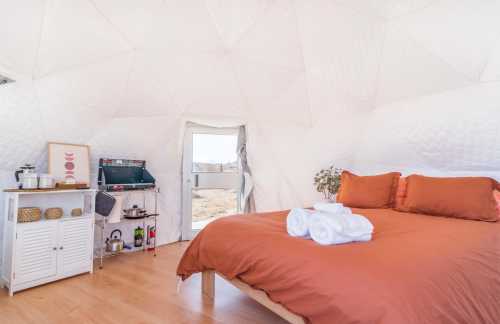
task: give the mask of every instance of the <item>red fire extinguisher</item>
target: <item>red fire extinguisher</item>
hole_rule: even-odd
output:
[[[147,234],[148,232],[147,239],[147,249],[148,251],[152,251],[155,250],[156,236],[156,230],[155,226],[148,226],[148,229]]]

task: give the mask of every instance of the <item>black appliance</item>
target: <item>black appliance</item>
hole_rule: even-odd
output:
[[[98,184],[100,190],[109,191],[145,190],[146,189],[155,188],[155,180],[151,174],[146,169],[146,161],[140,160],[114,159],[109,159],[101,158],[99,161]]]

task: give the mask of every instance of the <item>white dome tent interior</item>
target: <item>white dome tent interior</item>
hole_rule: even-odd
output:
[[[51,261],[58,275],[36,280],[33,274],[19,275],[26,268],[35,273],[36,261],[23,260],[27,244],[20,247],[18,238],[32,235],[22,227],[40,225],[45,219],[27,224],[12,222],[13,207],[58,207],[56,198],[72,200],[59,193],[36,196],[20,192],[0,193],[1,274],[0,313],[6,313],[8,323],[33,323],[25,319],[39,317],[44,324],[63,319],[91,323],[149,323],[373,323],[420,323],[411,311],[403,315],[397,303],[387,304],[362,296],[366,309],[353,315],[347,303],[330,303],[330,309],[309,309],[290,296],[329,296],[334,300],[351,297],[336,293],[277,290],[270,283],[272,275],[257,265],[274,266],[254,259],[245,269],[216,260],[240,260],[233,253],[256,255],[251,248],[268,249],[289,246],[301,251],[310,248],[314,257],[345,250],[353,255],[376,254],[377,240],[384,241],[385,222],[370,214],[341,200],[327,203],[313,182],[316,173],[331,166],[364,177],[400,171],[402,179],[411,175],[467,181],[500,180],[500,1],[444,0],[354,0],[236,0],[120,0],[6,0],[0,2],[0,189],[18,188],[14,172],[25,164],[33,164],[38,174],[50,173],[48,142],[87,145],[90,153],[89,193],[98,194],[99,159],[142,160],[155,179],[157,208],[155,254],[139,252],[104,258],[104,267],[99,267],[100,229],[93,214],[87,244],[91,252],[90,274],[61,273],[65,263],[58,248]],[[182,229],[186,226],[186,134],[196,126],[219,131],[244,126],[246,183],[252,203],[250,216],[240,207],[235,215],[213,222],[187,241]],[[438,306],[412,302],[387,286],[387,296],[400,296],[411,310],[435,309],[423,322],[448,323],[500,323],[500,300],[488,297],[500,295],[500,234],[496,234],[484,255],[491,257],[482,277],[465,278],[467,294],[451,306],[436,296]],[[370,242],[323,245],[287,234],[287,211],[319,204],[342,204],[374,225]],[[55,294],[54,301],[74,294],[102,295],[107,284],[118,296],[133,292],[134,282],[142,284],[140,290],[156,307],[150,308],[142,301],[133,306],[109,304],[117,319],[92,317],[89,313],[103,309],[83,297],[76,318],[52,308],[42,315],[44,302],[38,303],[39,310],[13,310],[15,303]],[[214,235],[239,230],[243,217],[266,217],[268,212],[284,211],[278,228],[282,236],[268,238],[265,225],[253,245],[222,249],[224,239]],[[500,233],[499,222],[472,221],[453,218],[453,222],[471,223],[471,237],[491,228]],[[109,272],[128,267],[131,271],[141,263],[140,278],[124,273],[120,280],[104,283]],[[432,230],[453,217],[419,216],[428,212],[414,210],[403,214],[432,220]],[[344,281],[382,288],[384,278],[372,284],[365,276]],[[116,225],[133,240],[137,223]],[[454,308],[469,309],[467,303],[485,306],[475,312],[453,312]],[[299,258],[291,249],[281,258],[291,264]],[[60,240],[73,241],[62,233],[65,215],[58,222]],[[479,300],[474,287],[492,287]],[[248,219],[248,242],[258,227]],[[338,261],[343,264],[362,267],[366,261]],[[464,245],[461,257],[476,266]],[[216,298],[209,312],[204,305],[209,298]],[[342,174],[342,195],[346,197],[348,189]],[[265,301],[252,297],[256,290],[263,293]],[[460,258],[443,248],[442,256]],[[85,293],[73,287],[83,280]],[[106,238],[114,228],[107,223]],[[419,289],[420,297],[433,292]],[[122,192],[141,197],[142,193]],[[413,182],[408,180],[408,196]],[[213,272],[218,276],[213,288]],[[198,278],[203,271],[203,286]],[[242,166],[238,155],[240,178]],[[276,262],[276,269],[286,266]]]

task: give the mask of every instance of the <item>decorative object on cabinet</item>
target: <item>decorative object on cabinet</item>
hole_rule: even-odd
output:
[[[74,217],[82,216],[83,212],[81,208],[75,208],[71,210],[71,216]]]
[[[63,209],[58,207],[55,207],[51,208],[47,208],[45,211],[44,215],[45,219],[58,219],[62,217],[63,215]]]
[[[26,165],[22,166],[15,171],[15,176],[18,186],[19,189],[37,189],[38,187],[38,177],[35,171],[35,167],[33,165],[29,164],[24,164]]]
[[[50,142],[48,145],[48,165],[49,173],[53,175],[56,182],[59,186],[64,185],[76,185],[88,187],[90,180],[90,170],[89,153],[90,149],[88,145],[83,145],[59,143]],[[75,188],[65,188],[68,189],[77,189]]]
[[[55,188],[55,185],[53,176],[50,174],[40,174],[39,180],[39,184],[38,188],[41,189],[50,189]]]
[[[0,273],[3,284],[8,287],[10,296],[15,292],[79,274],[93,271],[94,212],[95,190],[74,190],[70,191],[50,190],[16,191],[6,190],[4,196],[5,200],[3,218],[4,223],[3,232],[3,238],[2,265]],[[52,220],[42,219],[36,222],[24,223],[17,223],[20,219],[16,211],[31,206],[37,206],[41,209],[53,208],[51,206],[60,206],[64,211],[64,217]],[[83,213],[81,217],[73,218],[69,215],[71,208],[81,206]]]
[[[41,215],[42,213],[40,208],[36,207],[21,207],[23,208],[18,208],[18,217],[17,221],[20,223],[37,221],[41,219]]]

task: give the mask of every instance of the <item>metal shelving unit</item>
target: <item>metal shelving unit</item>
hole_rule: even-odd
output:
[[[130,192],[131,191],[136,192],[140,191],[143,192],[143,208],[147,207],[146,206],[146,194],[152,192],[154,195],[154,212],[150,214],[147,214],[143,217],[139,218],[129,219],[122,217],[120,222],[136,222],[142,220],[143,229],[144,229],[146,236],[143,240],[142,248],[131,249],[133,250],[131,252],[141,251],[140,250],[144,251],[148,250],[146,237],[150,234],[146,232],[147,220],[153,218],[154,222],[155,234],[153,248],[153,256],[156,257],[157,253],[157,238],[158,234],[157,219],[159,215],[158,206],[158,195],[160,192],[160,188],[153,188],[151,189],[138,190],[134,190],[124,191],[125,192]],[[106,227],[108,218],[104,216],[99,216],[99,221],[96,216],[96,225],[100,226],[101,234],[101,239],[98,258],[100,259],[99,268],[102,269],[103,267],[103,261],[104,257],[117,255],[123,253],[123,251],[116,253],[105,253],[105,239],[104,235]]]

